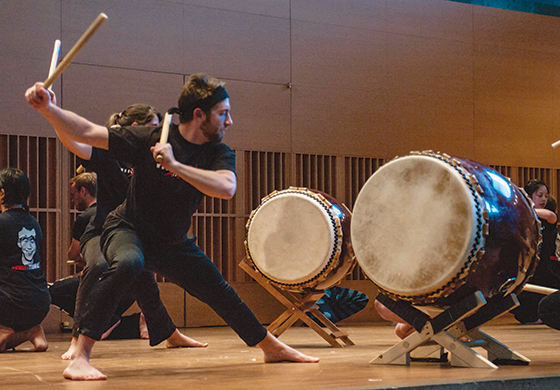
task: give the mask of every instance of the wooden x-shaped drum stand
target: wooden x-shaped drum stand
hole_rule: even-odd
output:
[[[415,328],[415,332],[371,361],[370,364],[391,364],[410,365],[411,361],[417,360],[441,362],[445,360],[444,349],[451,354],[449,361],[452,366],[487,368],[497,368],[497,364],[508,365],[526,365],[531,361],[479,330],[480,326],[518,306],[519,302],[514,294],[510,294],[504,297],[496,297],[486,300],[481,292],[477,292],[432,318],[409,303],[404,301],[395,301],[382,294],[377,295],[377,299],[389,309]],[[471,348],[480,347],[487,351],[487,358],[482,356]],[[464,342],[459,339],[469,340]]]
[[[340,347],[354,345],[354,343],[349,339],[348,334],[340,329],[320,312],[316,303],[325,293],[321,291],[316,291],[300,293],[285,291],[270,283],[270,281],[249,265],[245,258],[241,262],[239,266],[253,278],[287,308],[280,316],[267,327],[267,330],[277,337],[278,337],[298,320],[302,321],[329,343],[332,347]],[[326,331],[305,313],[310,313],[330,331],[330,333]]]

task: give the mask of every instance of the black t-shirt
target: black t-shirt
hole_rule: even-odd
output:
[[[36,219],[22,208],[16,208],[0,213],[0,305],[5,305],[11,308],[34,311],[41,311],[47,309],[50,302],[50,296],[48,292],[46,279],[40,265],[40,254],[43,236],[40,226]]]
[[[82,246],[92,238],[101,234],[102,227],[108,214],[112,211],[125,200],[132,173],[131,167],[127,164],[110,158],[107,150],[96,148],[94,146],[90,160],[82,160],[82,165],[89,170],[97,173],[97,209],[96,214],[90,222],[82,236],[81,243]]]
[[[125,127],[109,128],[109,151],[111,157],[131,164],[135,168],[126,201],[113,212],[107,220],[106,225],[112,225],[121,220],[133,225],[143,238],[149,238],[162,243],[176,243],[184,240],[191,223],[191,217],[196,211],[204,194],[185,181],[169,172],[154,160],[150,148],[160,139],[161,127]],[[183,164],[207,170],[229,170],[235,173],[235,152],[225,144],[210,142],[200,145],[190,143],[182,137],[176,125],[170,125],[168,141],[172,146],[175,159]]]
[[[550,259],[551,256],[556,257],[556,237],[558,231],[555,224],[550,223],[544,219],[540,219],[542,226],[542,242],[539,255],[541,260],[546,259]]]
[[[95,203],[89,207],[77,216],[74,222],[72,230],[72,238],[76,240],[80,241],[81,238],[92,218],[94,218],[96,214],[96,205]]]

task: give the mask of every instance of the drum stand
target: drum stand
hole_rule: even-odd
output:
[[[285,291],[275,286],[267,279],[248,264],[245,257],[241,262],[239,266],[284,305],[288,308],[266,328],[277,337],[278,337],[298,320],[301,320],[318,334],[332,346],[337,347],[350,346],[355,344],[349,338],[347,333],[339,328],[320,312],[316,303],[325,293],[321,291],[300,293]],[[326,331],[305,313],[310,313],[331,332]],[[344,344],[340,343],[339,338]]]
[[[377,300],[398,316],[413,326],[416,331],[371,361],[370,364],[387,364],[410,365],[411,361],[443,362],[447,361],[447,354],[443,353],[445,348],[450,354],[449,363],[453,366],[485,368],[497,368],[497,364],[508,365],[528,365],[530,360],[479,330],[480,326],[518,306],[519,302],[513,293],[506,296],[493,297],[486,301],[481,292],[477,292],[457,304],[450,307],[432,318],[409,303],[404,301],[395,301],[382,294],[377,295]],[[486,350],[488,358],[484,358],[471,348],[480,347]]]

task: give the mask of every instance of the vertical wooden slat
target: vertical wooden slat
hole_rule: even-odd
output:
[[[28,150],[29,172],[29,176],[31,183],[31,192],[29,202],[30,207],[38,207],[38,194],[40,190],[39,183],[39,173],[38,158],[37,141],[37,137],[29,137]]]
[[[9,146],[8,148],[9,143],[8,140],[9,136],[0,134],[0,169],[3,169],[8,167],[9,155]]]

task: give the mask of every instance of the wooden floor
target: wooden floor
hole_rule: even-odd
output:
[[[191,389],[280,389],[298,390],[315,389],[381,389],[385,388],[462,389],[560,389],[560,332],[541,325],[519,325],[508,316],[495,320],[480,329],[531,360],[529,366],[502,366],[496,369],[465,368],[451,367],[444,363],[413,363],[409,366],[372,365],[368,362],[398,342],[391,325],[372,325],[344,326],[355,346],[334,349],[309,328],[291,327],[279,339],[304,352],[322,358],[319,364],[297,364],[291,363],[263,364],[261,349],[246,347],[228,327],[181,329],[190,336],[210,344],[205,349],[166,349],[163,344],[151,349],[145,340],[102,341],[96,344],[90,361],[110,379],[99,382],[74,382],[63,379],[62,372],[67,364],[59,358],[69,345],[69,335],[48,335],[50,346],[46,353],[29,353],[30,344],[23,345],[17,349],[0,355],[0,389],[18,390],[23,389]]]

